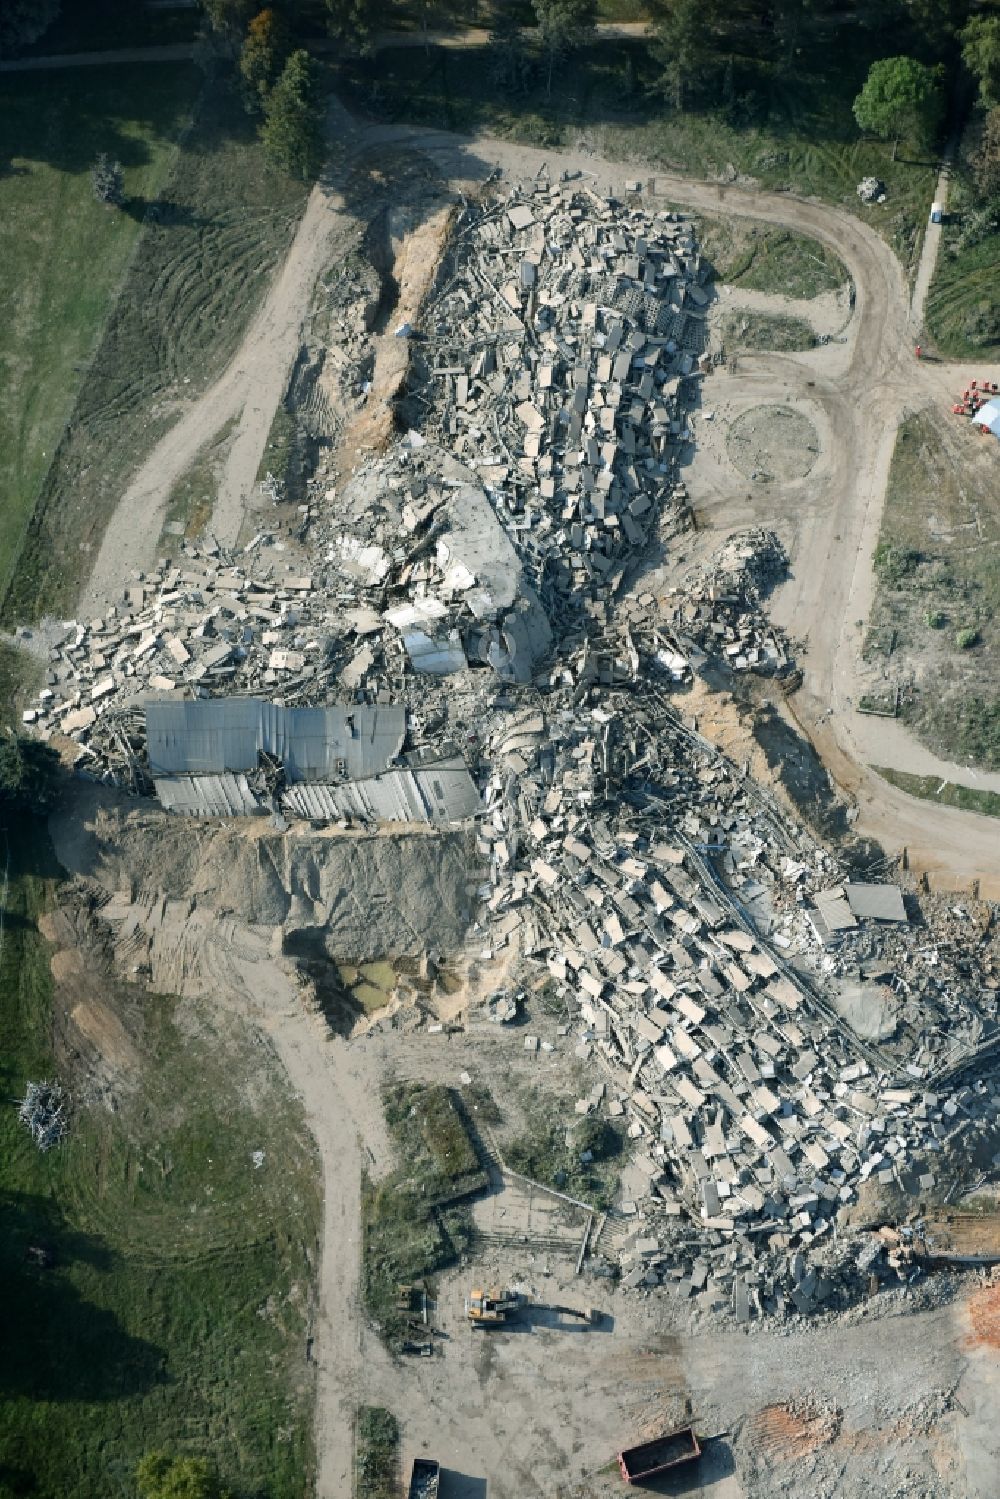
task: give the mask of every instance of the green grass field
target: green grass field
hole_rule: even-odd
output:
[[[113,993],[113,1009],[136,1048],[129,1064],[120,1056],[115,1111],[95,1095],[93,1066],[74,1059],[64,1004],[54,1004],[48,948],[33,927],[51,896],[56,872],[43,826],[24,824],[10,830],[11,863],[0,966],[0,1031],[4,1104],[0,1119],[0,1197],[4,1224],[0,1245],[6,1295],[0,1429],[0,1494],[65,1499],[134,1499],[134,1463],[150,1448],[213,1456],[235,1496],[301,1499],[312,1467],[311,1424],[312,1381],[306,1357],[306,1322],[319,1215],[317,1172],[303,1118],[267,1045],[241,1021],[125,988]],[[59,1076],[74,1100],[71,1132],[62,1145],[41,1155],[17,1120],[15,1104],[28,1080]],[[34,1245],[51,1254],[51,1267],[36,1265],[27,1251]]]
[[[937,776],[919,776],[875,765],[876,773],[891,784],[911,795],[945,805],[994,817],[1000,817],[1000,794],[940,780]]]
[[[800,318],[753,312],[734,312],[726,315],[721,324],[722,343],[727,351],[800,351],[812,348],[815,344],[815,336],[809,324]]]
[[[31,619],[43,612],[72,613],[95,551],[129,477],[177,413],[179,402],[196,395],[217,375],[237,346],[275,266],[285,253],[306,200],[307,188],[265,166],[255,131],[233,90],[217,82],[206,96],[166,178],[144,189],[137,183],[127,213],[109,215],[133,247],[139,218],[144,222],[125,276],[102,277],[94,294],[86,348],[50,367],[46,360],[36,373],[31,409],[46,412],[45,440],[36,444],[40,456],[22,476],[19,526],[9,523],[0,537],[5,619]],[[77,317],[80,287],[87,279],[86,261],[63,265],[62,240],[51,230],[60,293],[41,292],[35,330],[25,333],[20,350],[62,349],[65,328]],[[127,70],[139,97],[159,87],[190,100],[194,69],[157,67]],[[86,70],[97,108],[118,85],[122,69]],[[73,202],[88,215],[90,145],[76,160]],[[19,413],[9,440],[15,465],[23,461],[25,417]],[[12,294],[32,278],[24,259],[10,271]],[[41,218],[54,210],[38,202],[26,185],[28,211]],[[103,319],[103,332],[89,367],[81,364]],[[71,426],[57,446],[59,431],[72,411]],[[43,79],[70,78],[75,86],[79,75],[52,73]],[[13,540],[24,537],[12,570]],[[88,259],[100,259],[100,245],[90,245]],[[9,184],[0,182],[0,203]]]
[[[943,225],[940,252],[926,303],[926,328],[938,352],[946,358],[994,361],[1000,356],[1000,283],[996,274],[1000,258],[1000,233],[997,213],[984,214],[976,199],[967,156],[978,142],[981,118],[977,112],[972,118],[956,162],[949,193],[947,222]]]
[[[885,658],[889,691],[899,682],[903,686],[902,716],[934,752],[994,769],[1000,766],[1000,697],[997,693],[995,666],[1000,610],[1000,479],[994,448],[956,418],[925,413],[907,418],[899,429],[889,480],[879,542],[874,559],[877,587],[864,650],[869,659]],[[974,631],[975,643],[964,649],[959,642],[963,631]]]
[[[37,495],[75,401],[141,227],[135,215],[101,206],[93,197],[88,170],[101,149],[123,161],[128,198],[137,202],[157,197],[168,174],[178,134],[193,108],[200,77],[192,67],[167,65],[145,70],[122,68],[5,76],[0,114],[0,162],[11,164],[0,175],[0,305],[9,310],[0,322],[0,486],[5,500],[0,515],[0,583],[5,583]]]
[[[743,219],[727,219],[697,215],[698,242],[702,255],[710,264],[714,280],[746,290],[779,293],[788,297],[807,300],[843,286],[849,279],[845,266],[832,252],[815,240],[774,226]]]

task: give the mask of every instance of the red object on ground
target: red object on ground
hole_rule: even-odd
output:
[[[951,409],[953,414],[963,414],[965,409],[963,405],[959,404],[954,404]]]
[[[974,378],[971,382],[971,388],[973,391],[977,389],[977,382]]]
[[[915,357],[919,360],[921,357],[921,352],[922,354],[921,346],[918,344],[915,349]]]

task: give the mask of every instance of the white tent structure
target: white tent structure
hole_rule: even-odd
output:
[[[1000,438],[1000,401],[992,400],[980,408],[971,418],[972,423],[980,427],[985,427],[995,436]]]

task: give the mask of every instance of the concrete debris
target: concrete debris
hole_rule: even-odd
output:
[[[18,1113],[19,1121],[27,1128],[39,1150],[43,1152],[48,1151],[62,1140],[68,1129],[67,1107],[68,1103],[64,1090],[58,1082],[27,1082],[25,1097],[20,1103]]]
[[[547,966],[555,996],[576,1014],[577,1054],[596,1060],[629,1120],[628,1134],[649,1163],[647,1196],[637,1204],[642,1226],[624,1242],[621,1266],[625,1285],[673,1284],[731,1306],[738,1320],[837,1303],[863,1289],[835,1229],[839,1215],[869,1179],[903,1193],[918,1192],[933,1160],[957,1131],[970,1143],[991,1130],[996,1101],[982,1084],[960,1087],[961,1109],[952,1104],[954,1065],[985,1036],[997,1039],[997,993],[952,962],[946,985],[924,981],[908,1018],[921,1020],[919,1037],[904,1023],[879,1048],[848,1027],[826,995],[831,960],[814,924],[824,896],[837,889],[861,953],[886,941],[903,903],[896,886],[831,884],[836,860],[690,729],[646,675],[640,689],[592,690],[574,712],[554,710],[533,736],[518,734],[514,774],[506,744],[496,745],[486,794],[491,816],[481,833],[493,853],[491,909],[498,948],[518,935],[524,952]],[[916,949],[905,917],[894,947]],[[841,948],[836,965],[846,971],[851,961]],[[855,895],[857,918],[841,892]]]
[[[672,625],[688,661],[698,663],[706,656],[721,656],[731,670],[789,678],[796,670],[787,641],[764,617],[761,603],[787,572],[787,555],[775,534],[757,527],[728,538],[709,564],[692,570],[667,602],[674,602]]]
[[[857,193],[862,202],[883,204],[886,200],[887,195],[884,183],[875,176],[867,176],[858,184]]]

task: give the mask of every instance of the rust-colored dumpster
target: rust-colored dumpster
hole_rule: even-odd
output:
[[[701,1447],[692,1427],[688,1426],[673,1431],[619,1453],[618,1460],[623,1479],[628,1484],[646,1481],[681,1464],[696,1460],[701,1457]]]

